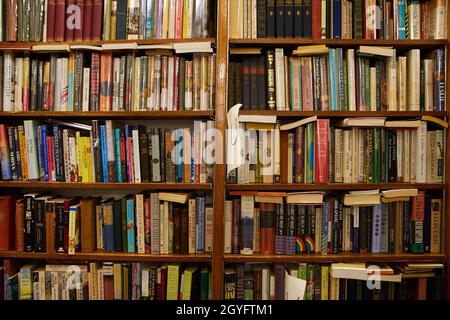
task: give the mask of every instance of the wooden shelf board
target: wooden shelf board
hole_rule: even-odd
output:
[[[137,189],[141,190],[144,189],[167,190],[212,190],[212,184],[208,183],[199,184],[189,183],[114,183],[116,182],[108,183],[77,183],[55,182],[25,182],[3,181],[0,184],[0,188],[32,188],[55,189],[91,189],[98,190],[121,189]]]
[[[74,45],[85,45],[100,46],[104,44],[113,44],[132,43],[136,43],[139,45],[152,45],[165,44],[178,43],[201,42],[208,42],[215,43],[215,38],[198,38],[176,39],[170,38],[172,39],[152,39],[130,40],[115,40],[105,41],[101,40],[97,41],[74,41],[52,42],[10,42],[6,41],[0,42],[0,50],[10,49],[17,50],[29,50],[30,46],[39,45],[59,45],[63,44]]]
[[[175,262],[179,261],[200,262],[210,262],[211,258],[211,254],[170,254],[162,255],[140,254],[135,253],[109,252],[78,253],[72,255],[57,253],[40,253],[28,252],[6,251],[0,251],[0,258],[31,259],[54,260],[81,261],[146,261]]]
[[[447,117],[447,111],[287,111],[265,110],[241,110],[240,113],[242,115],[274,115],[278,117],[307,117],[311,116],[326,117],[392,117],[417,117],[424,116]]]
[[[13,118],[17,117],[24,118],[73,118],[71,119],[80,118],[78,119],[86,118],[91,119],[100,118],[117,119],[115,118],[124,119],[150,119],[154,118],[159,119],[201,118],[209,118],[214,116],[214,111],[209,111],[118,111],[102,112],[80,111],[82,112],[74,111],[37,111],[15,112],[0,112],[0,118]]]
[[[442,190],[446,188],[446,184],[434,184],[398,183],[360,184],[337,184],[332,183],[328,184],[300,184],[295,183],[291,184],[226,184],[226,189],[230,191],[237,190],[235,191],[254,190],[262,191],[265,190],[360,190],[383,189],[396,189],[411,188],[425,190],[432,190],[430,189]]]
[[[268,46],[291,45],[317,45],[340,46],[352,46],[369,45],[384,46],[405,47],[407,48],[416,46],[425,47],[438,47],[447,45],[447,39],[437,40],[424,39],[418,40],[392,40],[370,39],[313,39],[291,38],[261,38],[253,39],[236,38],[228,40],[231,45],[247,45]]]
[[[446,260],[445,255],[443,254],[394,254],[352,253],[344,253],[340,254],[332,254],[326,255],[314,254],[292,255],[267,255],[257,254],[251,255],[229,254],[225,254],[224,257],[225,262],[234,262],[238,263],[253,262],[275,263],[292,262],[309,262],[313,263],[344,262],[410,262],[425,261],[442,262]]]

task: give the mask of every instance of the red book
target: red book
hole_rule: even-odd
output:
[[[85,0],[84,3],[84,7],[83,28],[83,40],[86,41],[92,40],[92,34],[91,36],[92,28],[92,20],[93,4],[93,0]]]
[[[129,174],[129,180],[128,182],[132,183],[134,182],[133,165],[133,140],[130,131],[130,134],[127,138],[126,144],[127,154],[127,166]],[[139,141],[135,142],[138,143],[138,142]]]
[[[74,40],[77,41],[82,41],[83,39],[83,34],[84,20],[85,0],[76,0],[75,3],[80,9],[80,18],[79,22],[80,22],[79,28],[75,28],[74,33]]]
[[[150,204],[150,200],[151,199],[147,198],[144,201],[144,224],[145,228],[144,232],[145,236],[145,253],[150,255],[151,251],[151,219]]]
[[[294,162],[295,173],[294,171],[295,178],[295,182],[298,183],[304,183],[304,157],[305,159],[304,152],[305,147],[304,138],[305,140],[304,128],[303,126],[299,126],[296,130],[295,137],[295,144],[294,142],[295,148]]]
[[[103,278],[104,300],[114,300],[114,277],[111,275],[104,275]]]
[[[176,4],[175,23],[175,38],[177,39],[181,39],[183,36],[183,0],[176,0]]]
[[[47,41],[54,41],[54,37],[55,19],[55,0],[48,0],[47,7]]]
[[[103,11],[102,6],[102,0],[93,0],[92,19],[91,28],[91,40],[101,40],[102,28],[103,19],[102,12]]]
[[[316,124],[315,139],[315,152],[314,159],[315,164],[314,183],[327,183],[329,175],[329,153],[328,149],[329,129],[329,119],[318,119]]]
[[[11,196],[0,196],[0,250],[10,250],[14,249],[15,245],[15,224],[14,211],[15,199]]]
[[[322,7],[322,0],[312,0],[312,39],[321,39],[322,29],[321,23]]]
[[[302,90],[302,111],[313,111],[313,92],[312,69],[312,57],[306,57],[301,59],[301,76],[302,84],[301,82]]]
[[[75,5],[75,0],[66,0],[66,6],[65,13],[66,11],[65,26],[65,40],[68,41],[72,41],[74,40],[74,36],[75,20],[73,16],[75,14],[75,10],[73,9]]]
[[[275,246],[275,215],[276,205],[271,203],[260,203],[260,215],[261,219],[260,230],[260,254],[273,254]]]
[[[122,182],[126,182],[126,152],[125,143],[125,139],[123,134],[121,134],[120,141],[120,153],[121,159],[122,177]]]
[[[65,25],[65,17],[66,19],[65,10],[65,0],[55,0],[54,27],[54,41],[64,41],[65,37],[64,36],[66,26]]]
[[[54,137],[52,136],[47,136],[46,140],[47,144],[47,150],[48,164],[49,182],[56,182],[54,155]]]
[[[113,72],[112,53],[103,53],[102,51],[100,61],[100,111],[110,111],[112,102],[112,76]]]
[[[17,1],[15,0],[8,0],[10,1],[6,1],[5,7],[6,11],[6,15],[7,19],[6,24],[6,40],[9,41],[17,41],[17,11],[16,13],[17,5]]]

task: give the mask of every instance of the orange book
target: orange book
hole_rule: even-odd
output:
[[[100,63],[100,111],[110,111],[112,103],[112,69],[113,65],[112,60],[112,53],[101,52]]]

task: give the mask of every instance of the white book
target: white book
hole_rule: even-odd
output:
[[[409,35],[409,39],[413,40],[420,39],[421,37],[421,29],[420,31],[421,23],[421,12],[420,5],[419,1],[412,3],[408,3],[407,9],[407,13],[408,19],[407,19]]]
[[[68,65],[68,58],[62,58],[61,67],[60,73],[61,72],[62,73],[61,80],[61,90],[59,98],[58,96],[59,102],[59,111],[68,111],[68,86],[69,82]]]
[[[150,196],[150,200],[151,222],[151,253],[154,254],[159,254],[160,252],[160,214],[159,212],[160,208],[160,204],[158,198],[158,193],[151,193]]]
[[[97,300],[104,300],[104,275],[103,268],[102,270],[101,268],[97,270]]]
[[[82,111],[86,111],[85,112],[89,111],[90,88],[90,68],[83,68],[83,84],[82,91],[83,89],[82,102]]]
[[[434,146],[436,142],[436,138],[435,131],[428,131],[427,134],[427,140],[426,159],[427,164],[426,173],[426,181],[429,183],[434,183],[436,179],[435,174],[434,176],[435,168],[435,163],[434,159],[436,158],[436,154]]]
[[[174,109],[173,103],[174,101],[173,90],[174,92],[174,57],[168,57],[168,75],[167,73],[168,78],[167,95],[168,99],[167,108],[168,111],[173,111]]]
[[[23,77],[23,58],[16,58],[15,61],[15,76],[14,74],[15,81],[14,96],[15,94],[14,100],[15,104],[14,109],[14,111],[18,112],[23,111],[22,91]]]
[[[38,162],[37,158],[36,133],[36,120],[25,120],[24,123],[25,140],[27,160],[28,164],[28,174],[29,180],[39,180],[40,175],[39,174]]]
[[[168,0],[170,1],[169,16],[169,24],[168,37],[171,38],[175,38],[175,20],[176,4],[176,0]]]
[[[54,95],[54,111],[61,111],[60,108],[60,100],[62,89],[62,76],[63,78],[62,69],[62,58],[57,58],[56,61],[56,79]]]
[[[426,169],[427,171],[427,156],[426,158],[427,150],[427,124],[425,121],[421,121],[421,127],[417,131],[416,157],[416,169],[417,167],[416,176],[416,183],[427,183]]]
[[[252,39],[256,39],[257,37],[257,0],[251,0],[251,13],[252,17],[251,22],[252,20],[251,33],[251,37]]]
[[[58,272],[52,271],[53,272],[50,272],[51,281],[50,279],[51,287],[51,298],[53,301],[62,299],[61,298],[61,292],[59,283],[60,283],[59,279],[60,277],[60,273]]]
[[[358,183],[359,164],[360,164],[359,160],[362,156],[360,150],[364,150],[363,149],[359,149],[359,129],[357,128],[352,128],[351,135],[351,144],[352,160],[351,179],[352,183]]]
[[[144,213],[144,198],[143,194],[136,194],[136,228],[137,234],[136,238],[137,242],[137,252],[141,254],[145,254],[145,234]]]
[[[407,89],[408,105],[408,111],[420,111],[420,49],[413,49],[408,52],[407,59],[407,66],[408,70],[407,79],[408,85]]]
[[[434,103],[433,89],[434,67],[434,63],[432,59],[425,59],[421,62],[423,62],[424,76],[424,110],[427,111],[433,111]]]
[[[282,111],[286,110],[285,99],[285,85],[284,81],[285,77],[284,62],[284,53],[283,48],[275,48],[275,81],[276,103],[276,110],[280,110]]]
[[[141,288],[141,297],[145,299],[148,299],[149,295],[149,268],[146,266],[142,268],[141,277],[142,284]]]
[[[97,264],[94,262],[90,262],[89,265],[88,282],[89,300],[97,300]]]
[[[231,237],[232,231],[232,201],[228,199],[225,203],[224,222],[224,253],[231,253],[232,248],[231,241],[232,235]]]
[[[343,151],[344,153],[343,144],[343,134],[344,134],[342,129],[334,129],[334,136],[335,134],[334,143],[334,181],[336,183],[342,183],[343,181]]]
[[[11,112],[15,110],[14,106],[12,102],[14,98],[14,77],[15,73],[14,60],[14,55],[9,52],[4,52],[3,71],[3,111]]]
[[[189,241],[188,250],[189,254],[196,253],[196,236],[195,238],[196,232],[196,200],[194,199],[189,199],[188,216],[189,214],[188,221],[189,237]]]
[[[388,103],[387,109],[390,111],[397,111],[397,75],[397,65],[395,57],[391,58],[386,59],[386,76],[387,86],[386,84],[387,90],[387,105]]]
[[[134,178],[134,182],[137,183],[141,183],[141,177],[140,158],[139,137],[139,132],[136,128],[132,130],[133,152],[133,158]]]
[[[113,81],[112,102],[112,111],[119,111],[119,95],[120,75],[120,70],[121,60],[119,57],[115,57],[113,61]]]
[[[399,58],[398,56],[397,69],[397,81],[398,87],[397,85],[398,90],[397,99],[398,111],[406,111],[407,109],[407,60],[405,56],[400,56]]]
[[[353,159],[352,158],[352,142],[351,131],[349,130],[344,130],[343,133],[343,182],[346,183],[352,183],[352,163]]]
[[[356,85],[355,76],[355,68],[354,49],[348,49],[346,52],[347,68],[349,69],[347,70],[348,76],[348,103],[349,111],[356,111],[356,92],[355,83]]]

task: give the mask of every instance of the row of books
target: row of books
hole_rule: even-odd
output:
[[[0,267],[0,300],[207,300],[211,298],[212,288],[210,267],[206,265],[194,264],[151,264],[135,262],[131,263],[95,262],[75,265],[35,263],[29,264],[23,264],[16,260],[4,260]]]
[[[330,194],[323,200],[316,203],[310,199],[315,197],[311,193],[243,192],[230,192],[230,197],[225,206],[225,230],[224,247],[225,253],[256,254],[284,254],[289,255],[309,253],[332,254],[344,252],[399,253],[440,253],[443,206],[442,196],[415,190],[383,190],[381,201],[379,193],[375,192],[375,202],[368,201],[370,196],[367,192],[352,192],[344,196]]]
[[[289,264],[239,264],[229,265],[225,268],[224,283],[224,297],[228,300],[441,300],[443,296],[443,279],[442,264],[425,264],[411,263],[391,265],[386,264],[369,266],[362,263],[343,263],[323,264],[291,263]],[[377,284],[376,279],[380,280]]]
[[[288,56],[282,48],[268,50],[262,54],[259,48],[248,52],[254,55],[243,55],[241,59],[236,58],[230,63],[229,80],[229,106],[239,103],[243,103],[243,109],[251,109],[321,111],[335,110],[354,111],[445,111],[445,55],[443,49],[437,49],[424,55],[419,49],[410,49],[406,55],[397,55],[396,49],[385,47],[375,47],[361,46],[357,49],[329,48],[323,45],[299,47]]]
[[[2,180],[61,182],[120,182],[139,183],[143,182],[202,183],[212,182],[214,171],[214,164],[206,150],[208,137],[214,125],[213,121],[194,121],[194,128],[169,129],[165,128],[148,128],[143,125],[116,124],[109,120],[104,121],[92,120],[92,125],[69,122],[39,122],[35,120],[25,120],[21,126],[0,124],[1,176]]]
[[[91,52],[76,51],[65,55],[51,54],[48,59],[35,58],[27,53],[18,55],[7,51],[0,58],[0,103],[2,111],[142,111],[208,110],[215,109],[215,54],[196,53],[189,57],[175,55],[170,51],[147,51],[147,55],[140,56],[133,53],[114,55],[110,52]]]
[[[0,41],[76,41],[134,39],[152,39],[208,37],[212,35],[215,8],[211,0],[131,0],[65,0],[61,1],[49,0],[45,2],[7,0],[0,8],[2,20],[0,26]]]
[[[270,124],[264,129],[255,129],[252,123],[241,123],[241,136],[243,156],[237,167],[229,171],[227,183],[332,183],[379,183],[386,182],[425,183],[444,183],[444,165],[445,157],[444,130],[431,123],[428,129],[428,122],[419,119],[407,120],[386,120],[386,118],[348,118],[330,127],[330,119],[318,119],[314,116],[281,126]],[[229,166],[236,167],[232,162]]]
[[[446,2],[442,0],[421,1],[417,0],[389,0],[381,3],[374,0],[248,0],[230,0],[230,38],[290,38],[337,39],[446,39]]]
[[[116,199],[112,198],[102,199],[98,197],[74,198],[38,193],[28,193],[16,199],[12,196],[0,196],[1,206],[4,210],[1,223],[0,250],[12,250],[30,252],[67,253],[103,251],[108,252],[124,252],[146,254],[156,254],[203,253],[212,251],[213,208],[211,194],[151,193],[140,193]]]

